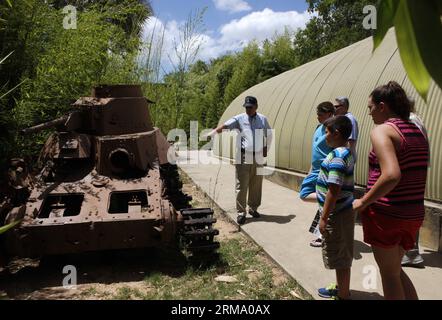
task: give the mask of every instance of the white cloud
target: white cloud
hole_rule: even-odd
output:
[[[241,0],[213,0],[214,3],[216,8],[222,11],[227,11],[231,13],[236,13],[244,11],[249,11],[252,9],[250,5],[245,1]]]
[[[308,12],[300,13],[295,11],[279,12],[275,12],[272,10],[267,8],[262,11],[253,12],[239,19],[232,20],[231,22],[221,27],[221,35],[220,42],[224,45],[230,48],[234,48],[238,49],[245,46],[254,39],[260,41],[271,38],[277,33],[282,33],[285,27],[294,30],[305,27],[306,23],[310,20],[311,16]]]
[[[225,53],[239,51],[254,40],[261,42],[266,39],[270,39],[276,34],[284,32],[286,26],[292,31],[305,27],[306,23],[311,19],[312,15],[307,12],[300,13],[295,11],[280,12],[279,13],[267,8],[262,11],[253,12],[239,19],[233,20],[222,26],[219,31],[220,35],[216,37],[213,32],[202,34],[195,34],[194,37],[196,45],[200,44],[201,46],[198,58],[207,61],[220,56]],[[164,30],[164,38],[161,57],[161,61],[162,67],[165,72],[170,72],[178,61],[174,51],[174,44],[179,42],[181,24],[174,20],[166,24],[153,16],[145,25],[143,29],[143,37],[146,43],[150,43],[152,32],[155,33],[153,44],[159,45],[162,33]]]

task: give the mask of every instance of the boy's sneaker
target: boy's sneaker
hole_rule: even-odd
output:
[[[327,287],[318,289],[318,295],[323,298],[333,298],[337,296],[338,294],[338,288],[336,284],[333,283],[328,286]]]
[[[315,247],[322,247],[322,240],[323,242],[322,238],[318,238],[314,240],[313,239],[310,243],[310,246]]]

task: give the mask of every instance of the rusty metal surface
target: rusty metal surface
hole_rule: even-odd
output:
[[[80,114],[82,125],[77,131],[79,132],[90,133],[97,136],[131,134],[154,130],[149,111],[149,100],[143,97],[103,98],[85,97],[87,98],[81,98],[74,103],[74,106]]]
[[[41,131],[50,128],[59,126],[64,125],[69,118],[69,117],[70,116],[66,115],[59,118],[40,124],[27,128],[24,129],[20,132],[23,134],[29,134]]]
[[[158,229],[166,222],[174,224],[177,222],[177,213],[169,208],[169,201],[161,199],[161,182],[158,167],[151,170],[145,177],[133,180],[122,180],[108,179],[93,172],[89,174],[81,180],[70,183],[66,182],[62,183],[56,182],[38,186],[32,192],[26,206],[26,214],[20,228],[15,229],[13,235],[8,238],[7,248],[19,255],[24,256],[65,253],[110,249],[140,247],[152,245],[162,241],[173,242],[173,234],[163,234],[163,230]],[[140,192],[147,194],[147,203],[142,204],[135,199],[124,208],[125,204],[121,201],[115,205],[114,195],[129,193]],[[71,203],[65,198],[74,196],[78,197],[80,203]]]
[[[103,175],[111,175],[118,172],[125,171],[125,167],[130,170],[137,169],[146,172],[149,168],[153,166],[158,157],[157,151],[156,136],[158,135],[162,135],[157,128],[157,130],[129,135],[95,137],[95,148],[97,151],[97,171]]]
[[[53,148],[54,148],[53,158],[60,159],[85,159],[91,157],[91,140],[88,135],[82,134],[76,134],[72,132],[64,132],[58,134],[56,144]]]

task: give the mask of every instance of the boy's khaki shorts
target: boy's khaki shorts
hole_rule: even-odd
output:
[[[322,247],[322,252],[324,264],[327,269],[345,269],[351,267],[353,258],[354,236],[354,232],[355,216],[352,208],[351,208],[341,212],[330,214],[326,228],[327,233],[323,237],[324,239]]]

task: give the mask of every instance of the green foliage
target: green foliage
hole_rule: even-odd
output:
[[[324,28],[317,17],[313,17],[309,22],[304,29],[298,32],[295,36],[295,54],[297,60],[301,65],[313,60],[317,59],[323,55],[321,48],[321,43],[323,43],[324,33]]]
[[[239,56],[237,63],[242,67],[236,68],[229,83],[226,88],[225,96],[225,100],[230,103],[232,101],[240,94],[245,90],[251,87],[257,83],[257,78],[262,64],[259,49],[257,43],[252,43],[247,46]]]
[[[0,32],[0,56],[13,51],[15,52],[2,67],[0,74],[0,84],[6,84],[5,89],[9,90],[21,84],[20,88],[1,101],[0,121],[6,125],[2,126],[1,139],[2,149],[6,151],[1,156],[0,162],[4,163],[8,157],[35,155],[47,136],[43,133],[24,139],[16,134],[19,129],[32,124],[52,119],[67,111],[72,103],[80,96],[89,95],[91,87],[96,84],[139,83],[141,73],[137,61],[140,45],[140,34],[141,23],[152,13],[148,2],[131,0],[119,1],[77,1],[77,29],[63,29],[63,20],[66,16],[61,9],[66,4],[62,1],[24,0],[15,2],[12,7],[1,5],[1,17],[6,25]],[[1,117],[2,114],[7,114],[8,118]]]
[[[422,98],[426,100],[431,83],[431,76],[442,89],[442,66],[439,59],[442,55],[442,24],[441,20],[442,12],[442,1],[436,0],[421,1],[417,0],[402,1],[398,0],[383,0],[378,2],[378,29],[375,33],[374,38],[374,48],[376,49],[380,44],[389,28],[394,26],[399,49],[403,64],[411,81]]]
[[[55,8],[60,9],[68,5],[74,6],[77,10],[82,11],[93,9],[95,11],[105,13],[108,21],[122,29],[129,36],[135,34],[140,35],[142,25],[146,19],[153,14],[153,11],[149,1],[143,0],[52,0],[51,3]]]
[[[7,98],[20,84],[14,87],[15,88],[8,89],[8,84],[7,82],[1,85],[0,90],[0,146],[3,146],[2,150],[4,154],[10,154],[10,145],[8,142],[8,131],[10,120],[10,115],[7,109]],[[3,58],[0,58],[0,69],[5,62],[5,61],[15,52],[11,52]]]
[[[226,101],[225,98],[226,88],[230,81],[233,75],[235,67],[237,66],[236,60],[234,56],[224,56],[213,61],[212,64],[209,75],[209,82],[204,101],[205,107],[203,111],[204,113],[204,119],[203,124],[208,128],[212,128],[216,127],[222,114],[231,101]]]
[[[292,69],[298,65],[295,54],[291,32],[287,28],[283,34],[274,38],[273,41],[266,40],[263,44],[262,61],[262,69],[258,78],[258,82],[262,82],[279,74]]]
[[[364,17],[363,10],[364,6],[372,4],[372,0],[307,0],[309,7],[309,11],[317,13],[317,17],[312,18],[307,24],[305,29],[300,31],[296,34],[295,45],[295,50],[298,62],[303,64],[340,49],[370,36],[371,32],[363,28],[363,23]]]

